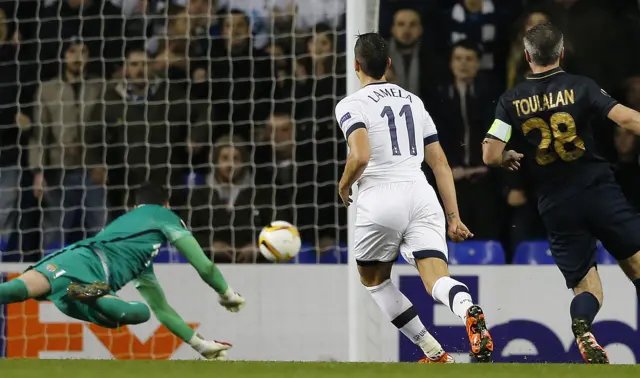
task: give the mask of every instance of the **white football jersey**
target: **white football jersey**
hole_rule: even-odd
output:
[[[394,84],[382,82],[367,85],[339,102],[335,110],[337,120],[347,139],[351,133],[359,128],[367,128],[371,149],[370,160],[358,183],[360,189],[387,182],[413,181],[425,178],[420,166],[424,159],[424,146],[438,140],[437,130],[421,99],[414,94]]]

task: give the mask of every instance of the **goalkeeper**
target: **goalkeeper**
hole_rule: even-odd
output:
[[[124,325],[144,323],[150,319],[150,308],[162,324],[178,337],[188,343],[206,359],[223,359],[231,345],[227,343],[205,340],[191,328],[187,324],[167,302],[164,293],[155,276],[152,262],[162,244],[169,241],[183,254],[205,282],[220,295],[220,304],[230,311],[237,312],[246,301],[230,288],[218,268],[211,262],[180,218],[168,209],[168,193],[163,187],[145,183],[136,193],[136,208],[115,220],[96,236],[69,246],[48,256],[25,271],[19,278],[0,284],[0,305],[24,301],[28,299],[51,300],[61,312],[69,316],[107,328],[115,328]],[[131,280],[149,306],[139,302],[126,302],[115,294]]]

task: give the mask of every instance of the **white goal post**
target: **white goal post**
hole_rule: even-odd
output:
[[[348,308],[349,350],[349,361],[353,362],[368,361],[384,361],[395,357],[385,352],[383,337],[380,337],[380,327],[388,326],[388,322],[384,319],[367,292],[361,285],[353,252],[353,236],[357,198],[357,186],[354,185],[353,190],[354,203],[349,207],[348,216],[348,248],[349,252],[348,269]],[[378,31],[379,5],[379,0],[347,0],[346,17],[347,65],[347,94],[352,94],[360,88],[360,84],[353,68],[355,43],[357,34]]]

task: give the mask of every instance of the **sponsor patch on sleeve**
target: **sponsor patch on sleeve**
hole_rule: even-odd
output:
[[[347,112],[341,117],[340,122],[340,126],[342,126],[344,122],[345,122],[351,118],[351,116],[349,112]]]

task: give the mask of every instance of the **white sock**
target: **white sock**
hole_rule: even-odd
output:
[[[467,311],[473,305],[473,301],[469,292],[468,287],[460,282],[449,277],[442,277],[437,280],[432,289],[432,296],[437,301],[448,306],[452,311],[456,315],[466,323]]]
[[[441,346],[435,338],[428,332],[418,316],[418,314],[411,302],[401,293],[391,280],[386,280],[382,284],[372,287],[367,287],[373,298],[380,308],[389,318],[394,325],[407,337],[424,351],[425,355],[431,358],[439,358],[444,352]]]

